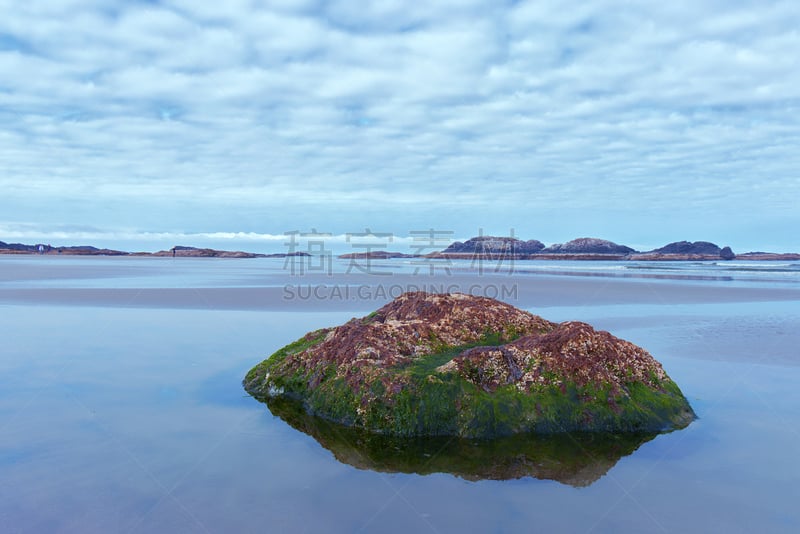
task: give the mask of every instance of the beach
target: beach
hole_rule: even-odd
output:
[[[298,531],[315,532],[490,531],[795,532],[800,526],[794,497],[800,466],[796,459],[800,397],[800,268],[797,263],[636,265],[518,262],[511,266],[475,265],[464,262],[420,266],[405,260],[377,261],[367,267],[335,259],[330,273],[277,259],[0,257],[0,338],[0,525],[8,532]],[[407,289],[460,291],[496,297],[553,321],[581,320],[642,346],[658,359],[692,404],[699,418],[685,429],[653,437],[613,457],[593,458],[589,448],[575,449],[587,457],[578,474],[494,477],[449,469],[440,449],[424,452],[418,464],[377,463],[348,439],[335,443],[295,428],[243,392],[241,380],[253,365],[309,331],[365,315]]]

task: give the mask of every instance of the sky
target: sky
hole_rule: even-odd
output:
[[[0,0],[0,241],[90,244],[156,250],[165,246],[220,244],[225,248],[282,251],[286,232],[390,233],[407,246],[412,232],[432,229],[459,240],[478,234],[513,235],[550,244],[580,237],[600,237],[646,251],[677,240],[707,240],[745,250],[800,251],[800,2],[709,0],[659,2],[587,0],[581,2],[474,0],[384,1],[228,0],[222,1]]]

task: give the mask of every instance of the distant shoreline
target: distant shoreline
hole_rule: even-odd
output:
[[[338,259],[363,260],[411,259],[467,260],[472,261],[514,261],[523,260],[576,261],[727,261],[731,260],[748,261],[800,261],[800,253],[751,252],[740,254],[729,253],[721,256],[718,247],[710,243],[702,242],[690,243],[686,242],[674,243],[653,251],[641,252],[609,242],[601,242],[611,247],[625,248],[625,253],[615,253],[584,251],[552,251],[553,246],[534,251],[521,251],[525,248],[514,248],[522,241],[511,238],[479,237],[466,242],[476,241],[481,248],[475,246],[470,250],[464,251],[464,243],[456,242],[444,250],[423,254],[410,254],[397,251],[378,250],[337,255]],[[296,252],[267,254],[242,251],[233,251],[185,246],[178,246],[156,252],[132,252],[89,246],[54,246],[41,244],[30,245],[18,243],[10,244],[0,241],[0,255],[80,256],[169,257],[194,258],[284,258],[313,256],[307,252]],[[692,246],[701,244],[716,248],[711,253],[692,253]],[[661,252],[671,246],[683,244],[689,252]],[[495,248],[484,248],[484,243],[491,240]]]
[[[67,246],[53,247],[49,245],[43,245],[7,244],[0,241],[0,254],[7,255],[63,256],[101,256],[110,257],[114,256],[133,257],[170,257],[221,258],[282,258],[311,256],[305,252],[299,252],[268,254],[239,251],[232,251],[182,246],[176,246],[170,249],[156,252],[130,252],[104,248],[98,248],[91,246]]]

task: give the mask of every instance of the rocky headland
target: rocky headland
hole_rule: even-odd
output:
[[[378,433],[402,436],[431,436],[492,437],[525,433],[555,433],[572,431],[655,432],[685,427],[695,415],[677,385],[669,378],[659,363],[645,350],[581,322],[554,323],[494,299],[459,294],[415,293],[406,293],[366,317],[354,319],[338,327],[316,331],[283,348],[252,369],[243,380],[245,389],[257,399],[290,398],[302,403],[307,412],[338,423]]]

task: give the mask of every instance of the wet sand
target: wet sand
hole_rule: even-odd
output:
[[[672,282],[548,276],[510,277],[506,276],[486,277],[456,275],[437,277],[422,277],[407,275],[394,275],[390,277],[336,275],[332,278],[289,277],[268,287],[133,287],[76,288],[72,287],[0,287],[0,304],[30,304],[191,309],[305,311],[366,310],[380,306],[406,290],[457,291],[498,298],[520,307],[584,306],[615,304],[673,304],[796,301],[800,300],[800,288],[768,288]]]

